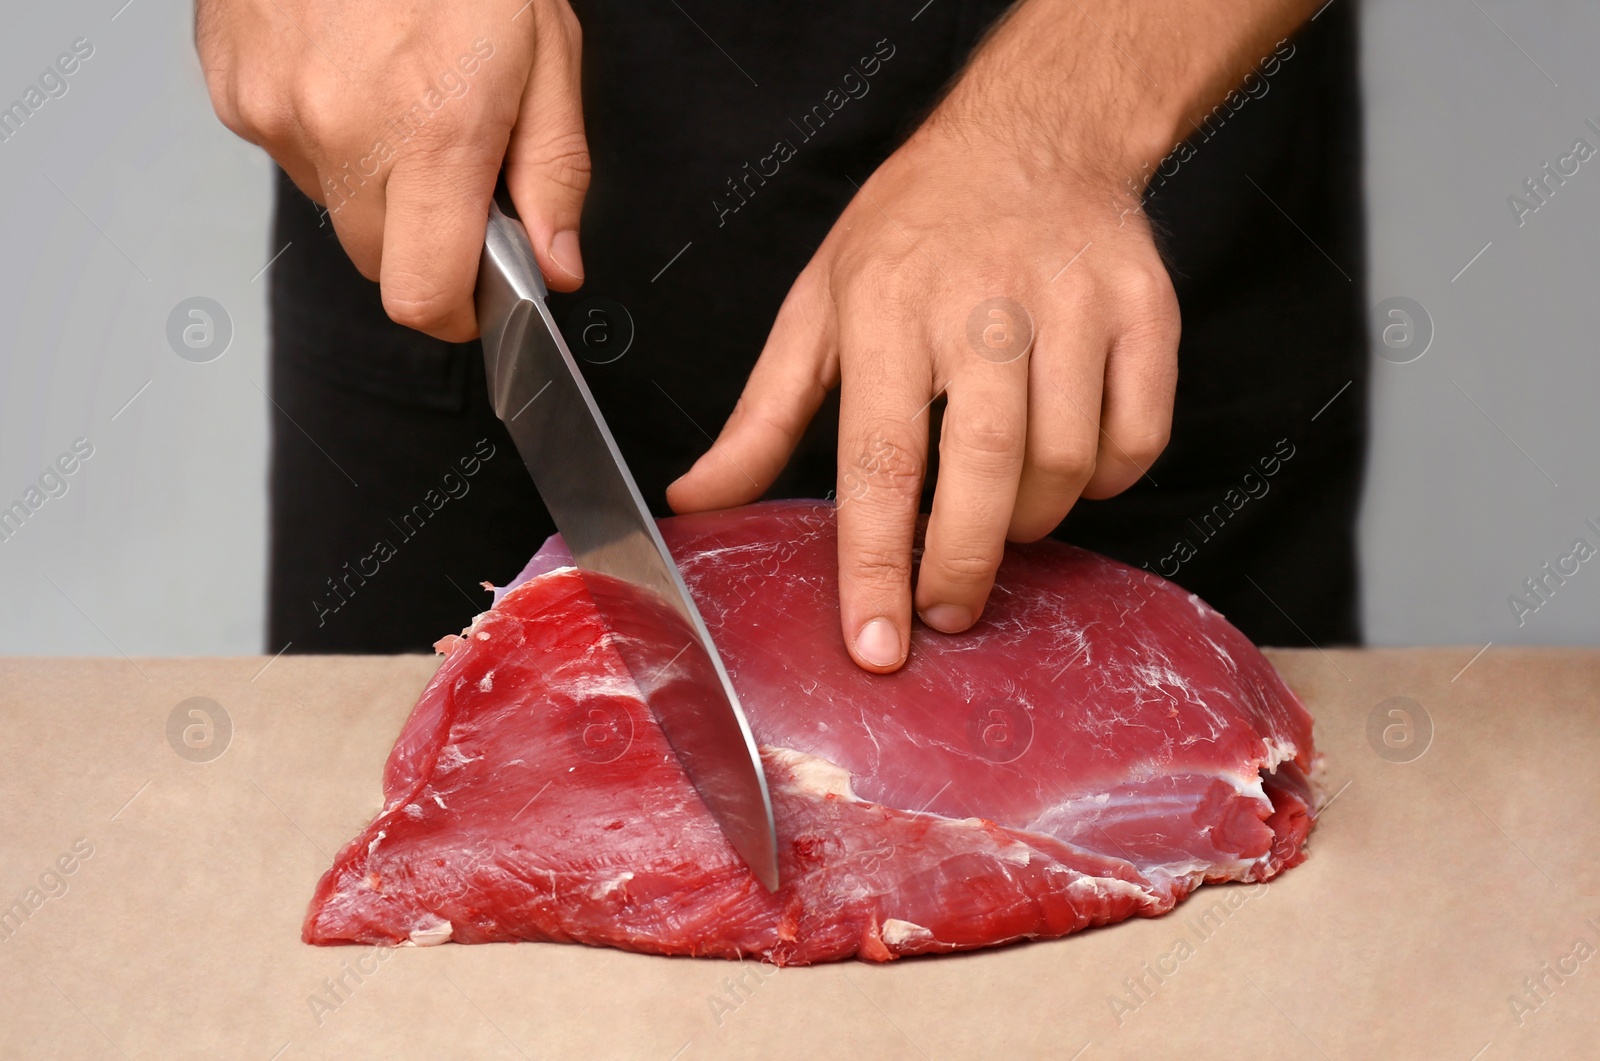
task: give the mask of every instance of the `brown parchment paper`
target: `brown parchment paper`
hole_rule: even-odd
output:
[[[1137,920],[1061,940],[956,956],[776,970],[714,960],[669,959],[555,944],[383,950],[302,946],[298,929],[314,884],[340,846],[379,809],[381,764],[436,661],[424,657],[195,660],[0,660],[0,903],[23,902],[29,916],[0,924],[0,1058],[643,1058],[1066,1058],[1417,1057],[1468,1060],[1596,1057],[1600,1010],[1600,652],[1490,648],[1270,653],[1314,713],[1332,800],[1313,831],[1309,860],[1265,887],[1204,887],[1165,919]],[[219,704],[232,730],[206,723],[174,709],[194,696]]]

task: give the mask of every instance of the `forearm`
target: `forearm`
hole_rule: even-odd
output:
[[[1278,42],[1314,13],[1322,0],[1022,0],[990,34],[925,128],[929,134],[983,139],[1010,149],[1024,166],[1053,172],[1063,167],[1120,184],[1132,179],[1142,185],[1152,169],[1180,141],[1194,133],[1204,119],[1265,58],[1268,75],[1282,58],[1272,55]]]

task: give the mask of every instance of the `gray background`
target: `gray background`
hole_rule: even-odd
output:
[[[270,166],[263,153],[234,139],[212,116],[192,47],[190,4],[176,0],[105,0],[93,5],[11,5],[0,17],[0,103],[18,96],[70,42],[86,36],[96,48],[61,98],[50,100],[0,151],[0,506],[11,503],[79,436],[95,447],[64,496],[48,501],[0,551],[0,652],[11,654],[242,654],[262,651],[265,538],[265,265],[279,249],[268,245]],[[1372,455],[1361,527],[1367,637],[1375,644],[1593,643],[1600,624],[1600,562],[1586,564],[1519,628],[1506,599],[1583,535],[1600,544],[1584,520],[1600,521],[1600,425],[1592,411],[1600,364],[1594,356],[1600,156],[1589,162],[1520,228],[1505,199],[1581,136],[1600,147],[1585,118],[1600,120],[1600,7],[1575,0],[1414,0],[1365,4],[1363,33],[1372,302],[1403,295],[1424,305],[1435,331],[1429,352],[1407,365],[1376,361]],[[201,365],[178,358],[166,341],[167,315],[179,301],[202,294],[226,306],[235,334],[225,356]]]

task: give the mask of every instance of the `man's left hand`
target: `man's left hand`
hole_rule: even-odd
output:
[[[885,673],[902,665],[910,644],[913,546],[934,397],[945,394],[938,481],[915,590],[915,608],[927,625],[949,634],[968,629],[981,615],[1007,540],[1029,542],[1049,534],[1079,497],[1110,497],[1138,480],[1168,439],[1176,375],[1178,304],[1144,218],[1123,177],[1070,158],[1024,154],[954,120],[935,120],[921,130],[866,181],[790,291],[742,397],[715,446],[668,493],[678,512],[725,507],[754,501],[778,475],[830,387],[842,385],[838,508],[841,620],[846,643],[861,666]]]

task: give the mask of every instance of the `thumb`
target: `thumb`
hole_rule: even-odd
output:
[[[838,384],[837,360],[833,355],[831,312],[824,286],[815,270],[807,268],[797,280],[780,309],[768,339],[737,404],[715,443],[685,475],[669,486],[666,499],[676,513],[726,508],[748,503],[758,499],[779,475],[829,390]]]
[[[581,29],[566,0],[535,0],[528,12],[534,16],[535,43],[532,68],[506,154],[506,182],[549,287],[561,291],[573,291],[583,283],[584,268],[579,247],[578,228],[591,171],[581,103]]]

